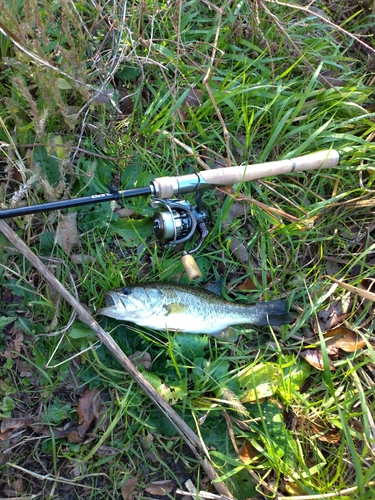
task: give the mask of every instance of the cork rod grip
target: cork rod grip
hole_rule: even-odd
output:
[[[231,185],[240,182],[249,181],[267,177],[295,172],[321,168],[322,167],[329,168],[337,165],[339,158],[338,152],[334,150],[322,151],[309,155],[298,157],[293,159],[276,161],[252,165],[215,169],[201,172],[200,175],[207,183],[215,185]]]
[[[258,164],[215,169],[202,171],[197,174],[175,177],[164,177],[153,180],[159,198],[168,198],[174,195],[189,192],[211,186],[232,185],[237,183],[255,180],[270,176],[285,174],[322,168],[330,168],[336,166],[339,161],[339,153],[335,150],[325,150],[292,159],[276,161]]]

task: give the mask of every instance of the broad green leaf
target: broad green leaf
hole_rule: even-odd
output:
[[[277,389],[277,393],[287,402],[292,402],[294,399],[294,393],[298,391],[307,378],[309,377],[311,372],[311,368],[309,364],[302,360],[300,361],[293,358],[286,368],[282,367],[282,372],[280,377],[280,381],[279,385]]]
[[[175,341],[174,346],[177,351],[185,357],[189,359],[200,358],[204,356],[204,352],[208,345],[209,341],[208,336],[194,335],[181,333],[177,333],[174,338]]]
[[[66,79],[62,78],[57,78],[57,87],[60,89],[65,90],[69,90],[73,87],[71,85]]]
[[[162,398],[169,403],[173,404],[179,400],[183,399],[186,395],[186,390],[185,386],[178,381],[170,386],[165,384],[160,377],[153,373],[144,371],[143,374],[144,376]]]
[[[137,246],[143,242],[147,238],[152,235],[152,223],[151,219],[145,218],[140,220],[120,219],[111,223],[109,228],[109,232],[117,234],[121,236],[124,240],[125,246],[130,247]]]
[[[33,154],[33,158],[34,162],[38,165],[47,181],[53,186],[57,186],[60,180],[60,176],[59,163],[57,158],[48,154],[46,148],[43,146],[35,146]]]
[[[121,78],[124,82],[131,81],[132,81],[138,78],[141,74],[141,69],[138,67],[134,67],[124,66],[126,67],[122,67],[118,72],[117,70],[117,76]]]
[[[249,402],[254,402],[259,399],[271,396],[276,392],[280,383],[280,369],[277,365],[270,363],[261,363],[257,365],[248,367],[241,371],[238,376],[241,391],[240,400],[242,403]]]
[[[69,330],[68,335],[71,339],[90,338],[92,338],[94,334],[90,327],[78,321],[75,321]]]
[[[0,331],[6,326],[11,323],[17,319],[16,317],[9,317],[1,316],[0,319]]]
[[[6,417],[10,417],[11,414],[15,407],[15,402],[10,396],[6,395],[5,395],[2,400],[0,408],[0,412],[1,416]]]
[[[42,422],[47,423],[58,424],[64,420],[70,417],[70,414],[72,409],[70,405],[62,402],[55,400],[47,409],[42,418]]]

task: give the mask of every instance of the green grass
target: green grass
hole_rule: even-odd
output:
[[[200,161],[211,167],[258,163],[333,148],[341,152],[340,166],[329,171],[301,173],[237,185],[230,196],[212,189],[203,198],[212,215],[209,235],[195,257],[204,275],[196,287],[224,277],[223,293],[229,300],[250,301],[287,297],[298,321],[278,329],[249,329],[234,345],[208,337],[156,332],[98,317],[128,357],[137,352],[150,354],[151,370],[138,365],[145,377],[199,435],[218,474],[237,500],[249,498],[373,498],[374,490],[373,304],[333,285],[326,275],[366,288],[373,284],[374,231],[373,226],[374,138],[373,88],[367,54],[355,33],[371,33],[373,16],[355,2],[346,12],[344,3],[314,2],[313,7],[353,35],[347,35],[310,13],[271,2],[226,2],[222,15],[208,2],[113,2],[109,3],[18,0],[3,0],[0,42],[0,207],[5,208],[106,192],[111,184],[121,189],[148,186],[152,178],[200,171]],[[2,496],[57,498],[120,498],[122,487],[128,478],[137,477],[134,496],[151,498],[144,488],[156,480],[172,479],[181,490],[189,477],[197,488],[214,492],[198,462],[168,420],[150,401],[89,329],[72,316],[72,311],[20,254],[0,235],[1,328],[0,409],[2,419],[33,416],[33,424],[11,434],[2,441]],[[68,256],[55,242],[55,233],[63,214],[54,212],[12,219],[12,227],[64,284],[95,312],[104,302],[104,291],[142,281],[188,281],[176,250],[162,248],[152,234],[152,210],[145,197],[125,201],[133,216],[120,219],[113,203],[76,208],[79,243]],[[335,301],[342,301],[349,314],[344,324],[367,339],[366,347],[334,358],[335,371],[330,371],[324,339],[316,318]],[[100,410],[87,435],[78,443],[58,434],[78,421],[77,405],[86,386],[100,389]],[[309,366],[299,354],[309,346],[321,346],[324,371]],[[201,105],[189,108],[183,102],[193,86],[201,92]],[[246,442],[253,453],[245,463],[236,452]],[[122,114],[124,88],[132,101],[129,115]],[[247,279],[256,285],[252,290],[242,291],[237,287]],[[208,84],[213,100],[203,82],[210,69]],[[245,259],[234,250],[241,243]],[[222,122],[230,134],[226,142]]]

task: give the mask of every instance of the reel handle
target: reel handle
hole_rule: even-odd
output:
[[[265,177],[323,168],[330,168],[337,165],[340,158],[339,153],[335,150],[325,150],[306,155],[295,158],[251,165],[233,167],[221,168],[203,171],[193,174],[175,177],[163,177],[152,180],[152,187],[156,196],[162,199],[169,198],[175,195],[189,193],[216,186],[231,185],[238,183],[260,179]]]

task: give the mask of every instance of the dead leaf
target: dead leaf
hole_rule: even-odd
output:
[[[159,461],[158,457],[155,455],[151,449],[151,446],[154,439],[154,437],[150,432],[146,437],[140,436],[139,440],[143,449],[146,452],[145,457],[149,459],[154,463]]]
[[[7,486],[6,485],[2,491],[3,495],[5,495],[7,499],[8,498],[13,498],[18,497],[26,498],[21,495],[23,494],[25,489],[23,484],[23,480],[22,476],[18,475],[16,475],[13,481],[11,481]]]
[[[56,231],[55,241],[63,250],[68,256],[74,247],[78,246],[80,241],[78,231],[76,220],[77,218],[77,212],[69,212],[68,214],[62,215],[58,224]]]
[[[136,477],[130,477],[125,480],[121,487],[121,495],[123,500],[132,500],[133,496],[132,494],[135,489],[137,485],[138,481]]]
[[[118,215],[119,218],[125,218],[132,217],[135,215],[135,211],[133,209],[127,208],[120,208],[115,211],[116,215]]]
[[[94,419],[98,416],[99,411],[100,407],[100,402],[99,395],[100,391],[96,388],[91,390],[92,389],[87,388],[82,395],[78,403],[77,409],[77,413],[79,418],[79,425],[78,429],[79,435],[83,437],[86,433]]]
[[[242,291],[257,290],[258,288],[254,282],[251,277],[247,277],[244,282],[242,282],[238,289]]]
[[[98,456],[104,457],[116,455],[122,453],[123,450],[119,448],[113,447],[114,446],[101,445],[97,450],[96,452]]]
[[[136,351],[133,355],[129,356],[129,360],[134,364],[138,364],[143,366],[147,371],[150,369],[152,363],[151,359],[151,355],[147,352]]]
[[[193,109],[198,107],[201,105],[202,95],[198,88],[191,88],[181,105],[180,110],[182,119],[184,120],[188,119],[189,115],[189,111],[193,110]]]
[[[173,489],[174,485],[172,480],[164,480],[160,481],[155,481],[145,488],[145,492],[150,493],[148,494],[154,495],[163,496],[171,493]]]
[[[24,297],[22,296],[16,295],[9,289],[5,289],[5,290],[2,296],[3,301],[5,305],[14,304],[23,304],[24,300]]]
[[[348,328],[341,326],[326,332],[324,336],[326,340],[327,351],[330,355],[333,349],[340,349],[346,352],[354,352],[364,347],[366,343],[364,339],[357,334],[352,330]]]
[[[301,357],[307,361],[310,365],[318,369],[323,371],[324,369],[324,363],[323,361],[322,352],[320,348],[315,348],[317,349],[308,349],[300,353]],[[331,359],[329,359],[329,366],[331,371],[337,370],[336,369]]]
[[[115,89],[111,88],[107,89],[104,89],[96,91],[92,98],[92,102],[96,104],[107,104],[111,102],[113,100],[115,92]]]
[[[73,254],[69,257],[73,264],[74,263],[80,265],[78,264],[89,263],[95,263],[97,258],[91,255],[83,254]]]
[[[317,435],[315,436],[321,441],[331,443],[337,443],[341,438],[342,433],[336,428],[330,424],[324,422],[320,418],[316,418],[311,422],[311,426],[313,430]]]
[[[0,436],[0,440],[3,441],[7,439],[11,434],[18,430],[26,427],[31,424],[34,420],[34,418],[30,416],[25,417],[15,418],[4,418],[1,423]]]
[[[71,426],[73,427],[69,428],[69,432],[64,433],[64,431],[61,431],[61,433],[60,437],[67,437],[68,441],[75,444],[82,443],[84,439],[84,436],[82,436],[79,430],[79,426]],[[55,434],[56,436],[56,431]]]
[[[238,287],[239,290],[244,291],[258,290],[260,285],[258,283],[262,283],[262,276],[260,273],[254,272],[254,277],[256,281],[254,281],[251,277],[247,277],[243,283]],[[272,281],[270,276],[267,276],[266,279],[268,284],[271,284],[271,280]],[[256,283],[257,280],[258,284],[258,286]]]
[[[14,326],[13,326],[10,332],[10,335],[5,336],[5,340],[7,347],[1,356],[8,359],[9,358],[14,359],[18,357],[18,355],[21,351],[23,344],[24,337],[23,332]]]
[[[247,440],[245,439],[242,446],[238,451],[238,455],[241,461],[247,464],[253,463],[260,455],[259,451]]]
[[[321,310],[318,315],[318,319],[319,325],[314,325],[314,332],[317,333],[319,332],[319,327],[321,331],[325,332],[330,329],[334,328],[337,324],[341,323],[350,316],[350,313],[344,313],[342,307],[342,301],[336,301],[332,302],[326,310]]]
[[[145,437],[141,436],[139,438],[143,450],[148,451],[151,449],[151,446],[154,440],[154,436],[150,433]]]
[[[121,111],[124,116],[129,116],[133,113],[134,109],[134,104],[131,98],[131,96],[126,88],[122,87],[119,90],[120,96],[119,107]]]
[[[248,251],[244,243],[238,239],[234,237],[233,236],[230,242],[230,250],[232,254],[236,257],[241,264],[247,264],[248,262],[249,256]]]

